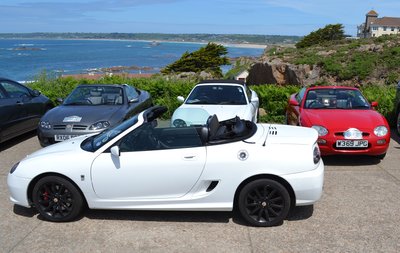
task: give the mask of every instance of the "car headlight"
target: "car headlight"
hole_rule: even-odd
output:
[[[12,174],[17,168],[19,164],[19,162],[14,165],[13,166],[10,171],[10,174]]]
[[[41,128],[46,129],[51,129],[51,125],[50,122],[46,121],[40,121],[40,123],[39,124]]]
[[[187,126],[185,121],[181,119],[176,119],[173,121],[173,125],[176,127],[185,127]]]
[[[311,127],[314,128],[316,130],[317,130],[319,136],[324,136],[328,134],[328,130],[325,127],[317,125],[315,125]]]
[[[388,129],[384,126],[379,126],[374,129],[374,134],[379,137],[385,136],[388,132]]]
[[[321,159],[321,155],[320,150],[318,146],[319,145],[315,145],[313,151],[313,158],[314,164],[318,164]]]
[[[89,127],[89,130],[96,130],[108,128],[110,125],[111,124],[107,121],[101,121],[97,122],[93,124]]]

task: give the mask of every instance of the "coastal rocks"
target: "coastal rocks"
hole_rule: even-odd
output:
[[[256,63],[249,69],[249,75],[246,82],[250,85],[270,84],[287,85],[289,84],[294,85],[308,85],[314,83],[319,79],[321,70],[318,66],[301,65],[297,65],[291,64],[284,62],[279,59],[274,59]]]
[[[30,47],[23,46],[19,47],[16,47],[11,50],[18,51],[40,51],[44,50],[44,49],[36,47]]]
[[[194,72],[183,72],[175,74],[164,75],[167,79],[168,80],[180,79],[193,80],[202,80],[215,79],[215,78],[211,73],[204,71],[202,71],[198,73]]]
[[[358,49],[357,47],[357,51],[362,52],[370,51],[371,52],[382,52],[383,50],[383,45],[369,44],[365,45],[361,45]]]
[[[136,66],[132,65],[134,66],[115,66],[107,68],[101,68],[100,71],[106,73],[117,73],[128,72],[133,70],[144,71],[151,71],[154,69],[151,67],[144,67]]]

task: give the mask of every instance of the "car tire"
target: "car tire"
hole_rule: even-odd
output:
[[[84,203],[83,197],[77,188],[69,181],[61,177],[55,176],[47,176],[40,179],[34,186],[32,194],[32,199],[35,206],[38,211],[45,220],[56,222],[64,222],[76,219],[81,213],[83,209]]]
[[[282,224],[290,209],[290,205],[291,201],[290,196],[286,188],[282,184],[270,179],[257,179],[244,186],[240,192],[238,200],[238,208],[241,215],[247,222],[253,226],[262,227],[276,226]]]
[[[287,113],[286,111],[285,116],[285,124],[288,125],[289,125],[288,111]]]
[[[384,154],[378,155],[376,157],[381,160],[383,160],[385,158],[386,154],[385,152]]]
[[[397,133],[400,137],[400,111],[397,115],[396,128],[397,126]]]

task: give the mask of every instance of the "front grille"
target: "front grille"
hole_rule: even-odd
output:
[[[85,125],[73,125],[73,130],[86,130],[87,126]]]
[[[86,125],[71,125],[73,126],[69,129],[80,131],[85,130],[89,127]],[[67,125],[54,125],[53,128],[55,130],[65,130],[67,129]]]
[[[339,136],[343,137],[344,136],[344,132],[335,132],[334,134],[335,136]],[[370,135],[370,133],[366,132],[362,132],[362,136],[365,137],[371,136]]]

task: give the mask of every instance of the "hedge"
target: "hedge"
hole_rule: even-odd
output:
[[[170,118],[173,112],[181,103],[175,98],[180,95],[186,97],[197,82],[193,81],[177,80],[166,80],[165,78],[156,76],[151,78],[127,78],[119,76],[114,76],[110,77],[106,76],[98,80],[78,79],[71,77],[50,78],[45,74],[41,74],[35,82],[29,84],[30,87],[39,90],[56,104],[56,98],[65,98],[78,84],[93,84],[97,83],[108,84],[127,84],[147,91],[151,94],[154,104],[165,105],[168,109],[165,118]],[[285,123],[285,111],[288,99],[290,95],[297,92],[301,87],[292,85],[286,86],[271,85],[265,85],[251,86],[250,88],[256,91],[260,100],[260,107],[266,111],[266,115],[260,117],[260,122],[281,123]],[[369,85],[361,88],[362,92],[370,102],[374,101],[378,102],[378,106],[377,110],[387,118],[391,125],[395,125],[395,111],[394,105],[396,86],[387,86]]]

